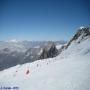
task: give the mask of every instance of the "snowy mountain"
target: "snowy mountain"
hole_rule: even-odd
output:
[[[52,44],[46,47],[44,47],[40,56],[40,59],[52,58],[57,56],[59,54],[58,50],[53,42]]]
[[[66,41],[19,41],[15,39],[14,40],[4,41],[0,41],[0,50],[2,50],[6,48],[10,49],[10,51],[13,51],[24,52],[28,49],[33,48],[42,48],[46,46],[47,46],[53,42],[56,44],[54,45],[62,45],[66,43]]]
[[[17,88],[17,90],[90,90],[90,54],[90,27],[83,27],[85,28],[80,28],[68,43],[62,47],[61,48],[61,53],[56,57],[42,60],[38,60],[34,62],[21,65],[18,65],[14,67],[4,70],[0,72],[0,83],[1,89],[7,88],[11,88],[13,90],[13,88]]]
[[[7,41],[6,42],[2,41],[0,43],[0,70],[1,70],[14,66],[18,64],[23,64],[28,62],[32,62],[38,59],[39,59],[41,52],[43,49],[43,48],[47,46],[47,47],[51,45],[52,43],[51,41],[19,41],[15,39]],[[62,45],[66,42],[64,41],[58,41],[53,43],[56,43],[54,44],[57,45]]]
[[[71,52],[72,53],[74,52],[75,54],[79,52],[77,50],[78,48],[81,48],[79,51],[81,51],[83,48],[85,48],[85,50],[89,50],[89,49],[87,49],[85,47],[88,46],[87,48],[90,46],[89,44],[90,41],[89,40],[90,39],[90,27],[82,27],[82,28],[80,27],[77,32],[75,33],[75,35],[70,39],[70,41],[66,43],[68,43],[62,46],[62,47],[60,48],[60,54],[62,51],[65,51],[66,52],[67,51],[67,52]],[[84,47],[84,44],[83,45],[81,43],[84,43],[84,40],[86,42],[87,41],[87,45]],[[73,52],[71,52],[71,50],[68,49],[72,49]],[[82,45],[83,47],[81,48],[81,46],[80,45]],[[74,52],[75,50],[76,52]],[[79,47],[77,48],[77,47]]]

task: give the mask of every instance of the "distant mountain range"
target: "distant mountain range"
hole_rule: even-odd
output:
[[[80,27],[73,37],[69,40],[71,41],[65,42],[67,41],[54,41],[56,42],[48,41],[19,41],[13,40],[5,42],[3,41],[0,42],[0,70],[1,70],[14,66],[18,64],[23,64],[28,62],[32,62],[40,59],[52,58],[58,56],[60,53],[62,57],[63,56],[69,56],[71,53],[74,54],[72,53],[76,54],[80,52],[81,52],[81,49],[78,51],[77,50],[81,45],[82,42],[86,40],[90,39],[90,27]],[[87,48],[90,46],[88,45],[87,45],[88,47],[84,46],[82,46],[86,49],[84,49],[85,51],[84,52],[85,54],[89,52],[90,52],[90,50]],[[82,51],[83,50],[83,49],[82,47]],[[88,40],[87,42],[89,42]]]
[[[59,50],[60,46],[64,45],[66,42],[67,41],[53,41],[55,42],[49,41],[23,41],[11,40],[9,41],[4,42],[6,41],[0,41],[0,70],[1,70],[14,66],[18,64],[23,64],[29,62],[35,61],[36,60],[41,59],[40,56],[42,55],[40,55],[45,47],[49,47],[50,48],[53,42],[58,48]]]
[[[22,53],[18,53],[17,56],[22,56],[20,57],[21,63],[23,60],[25,64],[21,65],[19,64],[17,65],[8,69],[6,69],[2,71],[0,71],[0,79],[1,89],[5,89],[5,87],[17,85],[18,89],[23,90],[90,90],[90,27],[80,27],[78,30],[67,43],[61,46],[62,45],[58,45],[58,54],[56,46],[57,47],[54,43],[50,43],[44,46],[43,49],[39,50],[37,49],[39,48],[29,48],[24,54],[20,55]],[[32,58],[33,58],[33,52],[35,53],[34,55],[37,56],[37,54],[41,57],[39,58],[41,59],[31,63],[26,63],[26,61],[24,60],[28,60],[28,62],[32,61],[34,59],[29,59]],[[9,63],[8,61],[9,68],[11,64],[13,66],[17,58],[14,61],[13,57]],[[2,52],[6,54],[6,56],[3,56],[3,58],[7,56],[8,58],[8,49],[6,49]],[[7,65],[4,60],[2,64]],[[23,59],[25,54],[26,59]],[[12,54],[13,56],[14,58],[14,54]],[[6,68],[7,67],[3,66],[2,67],[4,67]],[[0,64],[0,69],[1,67],[1,65]],[[37,58],[36,56],[35,59]],[[19,61],[17,62],[19,63]],[[2,68],[3,70],[4,68]]]

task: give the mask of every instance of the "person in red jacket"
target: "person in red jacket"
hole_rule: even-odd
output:
[[[28,69],[26,72],[27,76],[30,72]]]

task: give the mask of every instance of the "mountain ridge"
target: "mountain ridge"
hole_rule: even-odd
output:
[[[71,42],[67,48],[67,46],[70,41],[65,45],[62,47],[64,47],[59,55],[53,58],[42,59],[31,63],[27,63],[22,65],[18,65],[14,67],[12,67],[8,69],[6,69],[0,72],[0,79],[2,87],[3,89],[3,86],[8,86],[17,85],[17,87],[21,90],[90,90],[90,71],[90,36],[85,34],[81,34],[77,39],[73,39],[74,36],[72,37]],[[89,31],[90,29],[90,28],[88,29]]]

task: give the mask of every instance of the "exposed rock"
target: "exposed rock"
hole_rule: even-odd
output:
[[[66,45],[66,48],[68,48],[68,46],[71,44],[71,42],[77,40],[81,36],[81,40],[83,40],[84,37],[86,37],[86,36],[90,36],[90,27],[84,27],[79,29],[70,41],[68,42],[68,44]],[[80,43],[80,41],[78,43]],[[82,36],[81,35],[82,35]]]
[[[43,50],[40,56],[40,59],[51,58],[52,58],[58,55],[58,51],[54,43],[49,46],[48,47],[46,46]]]

